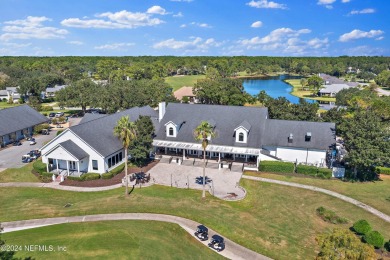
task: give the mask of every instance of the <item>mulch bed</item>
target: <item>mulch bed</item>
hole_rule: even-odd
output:
[[[64,182],[60,183],[60,185],[68,186],[85,187],[102,187],[109,186],[122,183],[122,180],[125,176],[124,170],[123,172],[116,175],[113,178],[109,179],[102,179],[86,181],[78,181],[66,179],[65,180]],[[147,165],[141,168],[137,167],[132,167],[128,168],[128,174],[136,173],[141,171],[146,172],[148,171],[155,166],[158,162],[158,160],[154,160]]]

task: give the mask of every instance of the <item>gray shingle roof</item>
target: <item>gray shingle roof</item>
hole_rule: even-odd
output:
[[[261,138],[263,134],[266,118],[268,114],[268,108],[233,106],[204,105],[196,104],[189,104],[169,103],[167,106],[165,115],[160,123],[160,130],[155,133],[157,133],[155,139],[160,140],[166,140],[195,143],[193,132],[196,127],[203,121],[208,121],[211,119],[215,121],[215,131],[217,132],[217,136],[211,140],[210,144],[245,147],[260,148],[261,144]],[[251,130],[248,136],[248,143],[235,143],[234,129],[241,124],[245,119],[251,126]],[[181,125],[176,137],[166,137],[166,128],[163,126],[170,121],[177,123],[175,124]]]
[[[251,127],[251,126],[245,119],[244,121],[240,123],[240,124],[235,127],[237,128],[241,127],[240,126],[245,128],[246,130],[250,131]]]
[[[12,133],[16,131],[40,124],[48,121],[48,119],[34,109],[27,105],[18,106],[1,110],[0,111],[0,136]]]
[[[319,92],[322,93],[337,93],[342,90],[345,89],[351,88],[352,87],[346,84],[332,84],[330,85],[323,85]]]
[[[69,85],[57,85],[53,87],[46,88],[46,92],[49,93],[54,93],[62,89],[67,87]]]
[[[71,132],[72,131],[86,142],[99,153],[103,156],[108,156],[122,148],[122,145],[118,138],[113,135],[113,131],[114,127],[119,119],[123,116],[129,116],[130,120],[134,121],[138,119],[140,115],[151,116],[154,123],[155,128],[158,128],[158,113],[148,106],[143,107],[135,107],[121,112],[106,116],[77,125],[70,128]]]
[[[8,96],[8,91],[6,90],[0,90],[0,96]]]
[[[335,143],[335,124],[333,123],[298,121],[280,120],[268,119],[266,125],[265,130],[265,134],[263,140],[263,145],[271,146],[294,147],[306,148],[315,149],[325,150],[329,148],[329,146]],[[305,136],[307,132],[311,132],[311,140],[308,142],[305,141]],[[288,138],[290,134],[293,134],[293,142],[291,143],[288,142]]]
[[[97,114],[89,113],[85,113],[84,117],[83,117],[79,123],[80,124],[81,124],[94,120],[107,116],[106,114]]]
[[[68,140],[58,144],[61,146],[67,151],[73,155],[73,156],[79,160],[80,160],[88,156],[88,154],[81,148],[75,143],[73,141],[69,140]]]

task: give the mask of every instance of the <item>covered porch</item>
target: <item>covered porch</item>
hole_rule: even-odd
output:
[[[242,164],[243,169],[246,168],[257,169],[259,165],[259,156],[261,149],[241,147],[222,146],[220,145],[209,144],[206,149],[206,155],[207,163],[213,162],[217,164],[219,169],[226,168],[231,168],[233,164]],[[163,157],[170,158],[170,160],[179,164],[188,164],[187,160],[192,160],[194,166],[197,161],[203,160],[203,149],[200,143],[186,143],[170,141],[163,141],[155,140],[153,143],[156,156],[161,158]]]

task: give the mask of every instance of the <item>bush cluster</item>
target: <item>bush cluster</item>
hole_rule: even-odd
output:
[[[329,222],[335,224],[343,224],[348,223],[348,220],[339,216],[334,212],[330,210],[323,207],[320,207],[316,209],[317,215],[319,215],[324,221]]]
[[[380,174],[390,175],[390,168],[386,167],[376,167],[376,168]]]
[[[371,231],[371,227],[369,223],[365,220],[363,219],[354,223],[352,227],[355,232],[360,235],[364,235]]]
[[[294,163],[287,162],[273,161],[260,161],[259,171],[268,172],[289,173],[293,173],[294,171]],[[325,178],[329,179],[332,175],[332,171],[330,169],[322,168],[318,168],[314,166],[301,165],[299,164],[296,168],[296,173],[308,175],[316,177]]]
[[[370,231],[370,232],[363,236],[363,240],[368,244],[372,245],[373,246],[376,248],[381,248],[384,244],[384,238],[382,234],[381,234],[377,231]]]
[[[38,160],[33,163],[33,168],[32,173],[37,174],[38,174],[41,181],[46,182],[50,182],[52,179],[52,173],[50,173],[46,172],[46,164],[45,164],[40,160]]]
[[[40,111],[53,111],[53,107],[51,106],[41,106]]]

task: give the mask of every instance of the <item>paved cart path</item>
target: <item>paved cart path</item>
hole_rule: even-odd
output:
[[[117,213],[115,214],[103,214],[65,217],[36,219],[8,222],[3,222],[2,226],[4,229],[4,233],[52,225],[67,223],[69,223],[103,221],[124,220],[142,220],[159,221],[173,223],[179,225],[199,242],[208,247],[208,241],[203,242],[194,237],[194,233],[197,226],[201,224],[189,219],[169,215],[144,213]],[[225,238],[226,249],[218,254],[230,259],[271,259],[246,248],[230,240]],[[213,230],[209,228],[209,237],[217,233]]]
[[[301,184],[270,179],[245,175],[243,175],[242,178],[258,181],[271,183],[289,186],[294,187],[301,188],[318,192],[321,192],[326,194],[332,196],[350,203],[364,209],[365,210],[390,223],[390,216],[389,216],[370,206],[352,198],[346,196],[339,193],[335,192],[325,189],[313,186]]]

